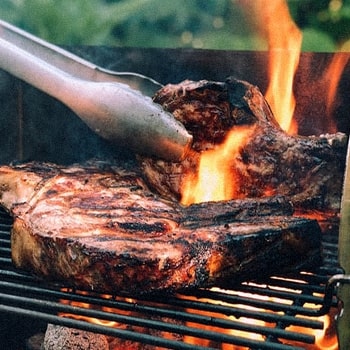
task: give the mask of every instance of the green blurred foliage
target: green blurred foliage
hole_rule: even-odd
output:
[[[10,22],[42,38],[57,44],[78,45],[108,45],[142,47],[187,47],[217,49],[250,50],[266,50],[266,42],[249,28],[238,4],[239,0],[1,0],[0,5],[1,18]],[[350,0],[287,0],[293,18],[303,32],[303,51],[334,51],[350,38]]]
[[[350,40],[350,0],[288,0],[291,13],[296,23],[303,32],[303,51],[333,51],[338,49],[343,45]]]
[[[111,45],[115,41],[112,34],[113,28],[125,22],[129,16],[133,16],[148,0],[131,0],[123,1],[113,4],[106,3],[102,0],[1,0],[0,8],[1,18],[10,22],[42,38],[58,44],[64,44],[75,45],[82,44]]]

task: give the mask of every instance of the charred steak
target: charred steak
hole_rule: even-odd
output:
[[[281,197],[273,197],[268,199],[204,203],[184,208],[175,201],[161,199],[149,191],[145,183],[137,172],[105,162],[94,161],[83,165],[61,166],[43,163],[32,163],[0,167],[0,203],[15,217],[12,232],[12,256],[14,264],[47,280],[58,281],[67,286],[109,293],[139,294],[159,290],[171,291],[187,287],[225,286],[247,277],[252,278],[286,268],[292,268],[308,259],[320,256],[320,230],[316,221],[293,217],[290,204]]]

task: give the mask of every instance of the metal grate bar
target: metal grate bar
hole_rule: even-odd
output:
[[[0,262],[1,266],[3,266],[10,265],[11,263],[11,259],[7,258],[0,257]]]
[[[290,314],[297,315],[295,314],[304,315],[318,315],[318,309],[310,309],[302,305],[286,304],[281,301],[276,300],[272,301],[264,300],[250,296],[249,295],[250,293],[249,288],[246,292],[247,294],[241,296],[237,295],[221,294],[216,297],[229,303],[236,305],[245,305],[254,308],[279,312],[281,311]],[[209,298],[214,299],[215,297],[210,291],[203,291],[200,295],[201,298]],[[263,295],[263,291],[261,290],[259,295]],[[319,299],[319,304],[321,304],[322,299]],[[240,289],[243,294],[244,289]],[[196,291],[196,295],[199,296],[197,292]]]

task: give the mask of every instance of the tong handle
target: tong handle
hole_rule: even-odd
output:
[[[0,67],[15,76],[21,79],[54,97],[60,100],[64,99],[64,93],[68,80],[72,78],[69,74],[55,67],[25,51],[10,42],[7,41],[0,37]]]

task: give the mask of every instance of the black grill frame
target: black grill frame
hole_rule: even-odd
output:
[[[329,308],[337,308],[337,301],[335,295],[330,295],[330,305],[326,307],[324,293],[329,277],[343,272],[337,263],[337,235],[325,235],[323,241],[324,262],[317,270],[296,272],[288,275],[270,277],[263,283],[250,282],[242,283],[229,292],[217,289],[208,290],[204,289],[183,291],[176,295],[156,294],[138,299],[95,294],[91,292],[76,291],[63,286],[48,284],[16,269],[12,264],[10,254],[10,231],[13,220],[4,212],[0,212],[0,313],[8,313],[38,319],[50,323],[100,333],[118,338],[171,349],[199,349],[218,348],[222,342],[250,349],[269,349],[292,350],[303,349],[305,345],[315,343],[314,336],[308,334],[307,329],[323,329],[323,323],[312,318],[327,313]],[[67,317],[63,317],[61,313],[92,317],[102,320],[111,321],[119,323],[119,329],[105,324],[95,324],[84,320]],[[225,333],[225,330],[238,330],[262,335],[262,340],[250,339],[244,334],[234,335]],[[183,339],[183,335],[208,340],[205,346],[196,346]],[[245,322],[250,319],[270,323],[271,326],[250,325]],[[286,329],[290,324],[302,327],[306,331],[290,331]],[[172,339],[167,339],[164,334],[173,332]],[[226,315],[233,315],[237,319],[229,319]],[[204,329],[208,326],[216,327],[214,330]],[[84,303],[75,307],[72,302]],[[187,326],[185,322],[192,322]]]

